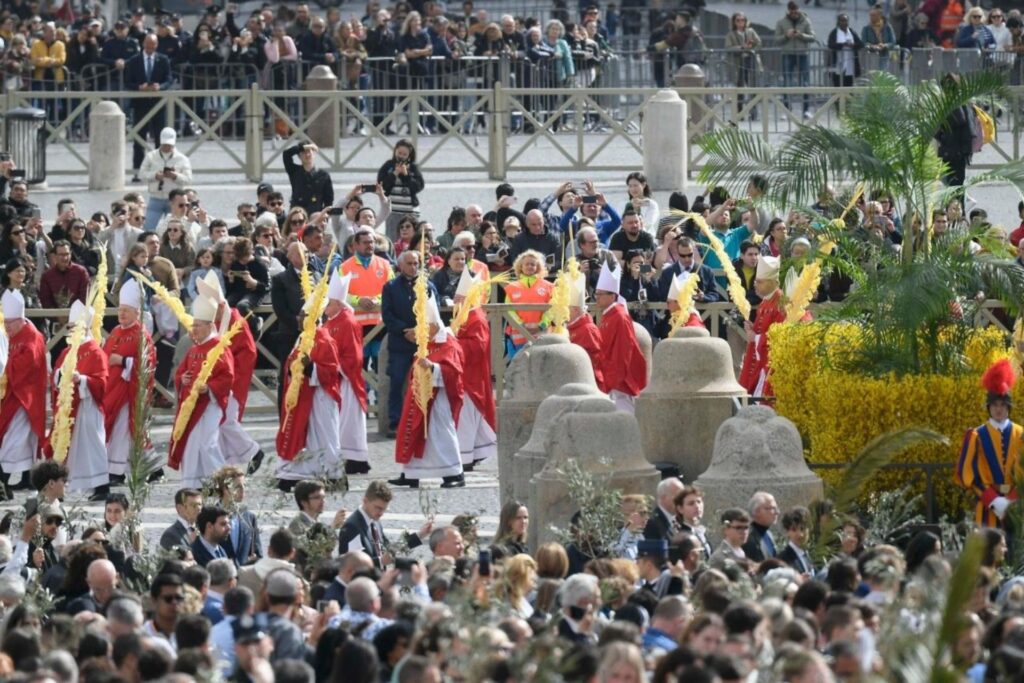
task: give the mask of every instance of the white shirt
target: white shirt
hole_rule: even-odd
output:
[[[177,657],[177,645],[175,636],[173,634],[169,637],[164,634],[157,629],[153,621],[150,620],[145,622],[142,628],[145,634],[151,637],[156,645],[162,648],[174,659]]]
[[[855,76],[854,60],[855,58],[853,47],[855,40],[852,31],[848,29],[844,30],[836,27],[836,41],[840,46],[849,45],[850,49],[840,49],[837,55],[837,61],[836,66],[838,74],[845,76]]]

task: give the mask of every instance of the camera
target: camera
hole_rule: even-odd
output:
[[[400,557],[395,559],[394,565],[397,570],[406,572],[411,570],[417,561],[412,558],[404,558]]]
[[[503,246],[495,253],[498,257],[503,259],[507,258],[509,254],[509,250],[507,246]]]
[[[647,274],[651,273],[653,269],[652,265],[648,263],[645,263],[640,266],[640,274]]]
[[[343,215],[345,211],[344,207],[332,207],[328,209],[328,216],[339,216]]]
[[[0,162],[10,161],[12,157],[11,156],[10,152],[2,151],[4,152],[0,152]]]
[[[362,184],[361,187],[362,193],[367,193],[371,194],[376,192],[376,184]]]

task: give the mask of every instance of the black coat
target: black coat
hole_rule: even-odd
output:
[[[837,38],[838,34],[838,28],[833,28],[827,38],[827,44],[829,51],[828,63],[830,67],[837,67],[841,50],[850,49],[840,45]],[[854,72],[854,77],[859,77],[861,74],[861,67],[859,58],[860,52],[865,46],[857,31],[851,29],[850,32],[853,37],[854,43],[853,50]]]
[[[189,530],[177,519],[172,525],[165,529],[160,538],[160,547],[169,551],[175,548],[182,548],[191,547]]]
[[[390,354],[413,354],[416,349],[416,344],[407,340],[404,336],[404,330],[415,326],[416,322],[413,306],[415,298],[413,287],[416,280],[411,280],[400,274],[385,285],[382,291],[381,306],[381,314],[388,333],[388,350]],[[433,284],[428,282],[428,289],[435,298],[439,295]]]
[[[300,162],[296,162],[296,157],[302,152],[302,145],[295,145],[284,151],[283,156],[284,165],[291,185],[291,206],[299,206],[305,209],[308,214],[320,211],[325,207],[331,207],[334,202],[334,193],[330,175],[323,169],[314,168],[307,172]]]
[[[671,522],[662,511],[660,508],[656,508],[653,514],[649,516],[648,522],[644,530],[644,538],[648,540],[664,540],[669,541],[671,536]]]
[[[277,336],[280,352],[286,356],[299,336],[298,321],[297,317],[302,311],[304,300],[299,274],[288,261],[284,271],[274,276],[271,280],[271,301],[273,310],[277,318]]]
[[[762,547],[762,540],[769,529],[752,521],[747,541],[742,547],[747,558],[755,562],[761,562],[768,559]],[[774,543],[778,543],[773,534],[772,537]],[[776,544],[776,551],[778,549]]]
[[[372,559],[377,569],[383,569],[383,560],[374,541],[370,528],[364,515],[361,510],[349,516],[339,532],[339,555],[349,552],[349,546],[353,540],[358,539],[363,549]],[[373,522],[377,527],[382,547],[385,552],[388,550],[390,543],[380,522]],[[409,548],[415,548],[422,544],[421,538],[413,534],[406,534],[406,541]]]
[[[721,297],[716,286],[714,274],[710,267],[703,265],[698,265],[697,270],[700,282],[698,288],[704,295],[704,299],[700,303],[710,303],[720,301]],[[657,294],[657,301],[666,301],[671,285],[672,279],[682,274],[682,266],[677,262],[663,269],[658,281]]]
[[[153,54],[153,65],[151,77],[147,80],[145,66],[145,52],[139,52],[126,62],[124,78],[127,90],[137,91],[141,85],[147,83],[160,85],[160,91],[171,89],[173,76],[170,60],[164,55],[158,52]],[[153,98],[137,98],[131,100],[133,108],[147,110],[155,106],[157,100]]]

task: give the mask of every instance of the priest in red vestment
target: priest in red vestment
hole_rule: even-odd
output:
[[[401,477],[389,481],[392,485],[418,487],[420,478],[442,478],[441,488],[453,488],[465,486],[457,432],[457,421],[464,400],[462,351],[455,336],[443,326],[436,300],[430,297],[427,304],[427,319],[431,337],[428,356],[414,361],[432,372],[433,394],[425,416],[414,399],[415,390],[411,372],[397,433],[396,448],[396,461],[403,466]]]
[[[353,273],[342,275],[335,269],[328,284],[328,303],[325,309],[326,321],[323,326],[328,331],[336,346],[341,373],[340,396],[340,454],[345,463],[345,472],[350,475],[370,473],[366,419],[368,404],[367,392],[363,371],[363,337],[362,326],[355,317],[354,309],[348,302],[348,293]]]
[[[5,362],[0,380],[0,466],[5,482],[17,489],[28,488],[28,473],[39,454],[46,427],[46,393],[48,382],[47,352],[43,335],[24,316],[25,302],[18,290],[5,290],[0,300],[3,310],[5,334],[0,345],[0,358]],[[4,498],[10,495],[4,490]]]
[[[679,298],[681,290],[685,285],[688,278],[693,277],[698,277],[693,273],[685,273],[673,277],[669,289],[666,299],[667,308],[670,313],[675,314],[680,308]],[[690,309],[685,321],[680,327],[694,327],[705,328],[704,322],[692,301],[691,300]]]
[[[602,345],[601,332],[587,310],[586,301],[586,277],[582,272],[572,286],[570,312],[570,321],[567,326],[570,342],[581,346],[587,353],[591,362],[597,388],[604,393],[608,393],[601,367],[601,351]]]
[[[604,380],[609,396],[621,411],[633,413],[635,399],[647,384],[647,369],[646,360],[639,346],[631,317],[619,292],[619,285],[622,269],[618,268],[612,273],[606,261],[602,266],[595,292],[595,298],[601,310],[600,328],[602,345],[600,364]]]
[[[280,408],[280,425],[276,440],[277,453],[279,458],[277,473],[279,489],[290,491],[298,481],[317,478],[338,479],[341,471],[339,436],[340,410],[340,369],[336,345],[327,329],[322,326],[317,328],[312,349],[303,362],[304,369],[300,378],[293,377],[291,373],[292,364],[300,352],[298,341],[287,359],[282,397],[287,396],[291,382],[301,381],[297,404],[289,412],[283,399]],[[313,302],[309,299],[306,308]],[[305,450],[305,455],[297,458]]]
[[[220,446],[218,434],[224,420],[234,380],[232,353],[228,349],[217,358],[207,382],[198,387],[198,398],[180,439],[175,440],[172,432],[168,464],[172,469],[181,470],[183,488],[201,488],[204,480],[226,464]],[[197,382],[204,361],[217,344],[220,334],[213,322],[218,311],[218,302],[201,294],[193,302],[193,323],[190,335],[194,344],[190,349],[176,371],[175,380],[178,392],[177,410],[180,414],[193,385]]]
[[[459,416],[457,432],[459,439],[461,458],[464,471],[472,471],[476,464],[497,454],[496,411],[492,377],[492,372],[489,323],[480,305],[489,299],[489,285],[486,280],[478,283],[468,268],[464,268],[453,300],[457,306],[465,305],[473,287],[486,287],[486,292],[471,296],[468,305],[472,306],[463,323],[454,331],[462,351],[465,373],[462,378],[465,396]]]
[[[109,479],[105,419],[103,410],[108,371],[107,355],[91,335],[93,310],[77,299],[69,310],[68,324],[84,325],[84,336],[78,349],[76,362],[72,366],[69,354],[70,348],[65,348],[58,357],[55,367],[51,397],[52,412],[57,414],[59,389],[64,372],[73,372],[75,386],[71,409],[72,424],[70,445],[65,458],[69,474],[67,486],[71,492],[91,491],[89,501],[104,501],[109,493]],[[54,456],[51,446],[53,425],[44,453],[48,459]]]
[[[758,261],[754,284],[756,293],[762,298],[753,323],[746,322],[745,326],[748,338],[748,342],[742,365],[739,382],[753,398],[770,398],[774,396],[769,378],[770,364],[770,352],[768,344],[768,331],[773,324],[786,322],[786,314],[779,282],[780,258],[762,255]],[[810,315],[805,313],[803,320],[810,320]]]
[[[104,352],[107,356],[109,369],[104,396],[104,413],[106,430],[108,466],[111,483],[124,483],[135,426],[135,413],[140,373],[139,360],[140,349],[145,355],[146,361],[151,369],[155,369],[156,359],[155,347],[149,333],[140,322],[142,307],[142,290],[137,280],[131,279],[124,282],[119,291],[118,324],[109,334],[103,346]],[[154,383],[154,377],[151,371],[146,390],[146,401],[151,400]],[[162,469],[150,474],[151,478],[156,479],[162,476]],[[147,433],[147,452],[151,454],[152,450]]]
[[[248,325],[242,325],[239,333],[232,338],[229,346],[233,362],[234,380],[224,420],[219,435],[221,450],[227,464],[240,466],[247,465],[247,473],[251,475],[257,471],[265,455],[258,444],[243,428],[240,423],[243,416],[258,355],[254,338]],[[242,317],[237,310],[229,306],[220,287],[220,281],[215,272],[209,271],[205,277],[197,281],[197,291],[218,302],[218,312],[214,323],[222,335]]]

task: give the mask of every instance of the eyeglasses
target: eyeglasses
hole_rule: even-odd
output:
[[[694,255],[693,253],[679,253],[678,256],[681,259],[691,259],[695,256]]]
[[[64,521],[61,517],[50,517],[44,521],[48,525],[58,526],[58,527],[62,525]]]
[[[180,594],[176,594],[174,595],[161,595],[160,600],[166,603],[171,604],[180,603],[184,602],[184,596]]]
[[[293,219],[289,222],[293,225],[300,225],[305,223],[304,219],[299,218],[297,219]]]
[[[76,225],[71,227],[71,230],[75,231],[80,230],[85,230],[85,226],[80,225]]]
[[[257,214],[253,211],[248,211],[250,212],[242,212],[242,215],[246,217],[253,217]]]
[[[270,202],[269,201],[268,206],[272,207],[279,206],[283,206],[284,203],[281,201],[277,201],[275,202]]]

